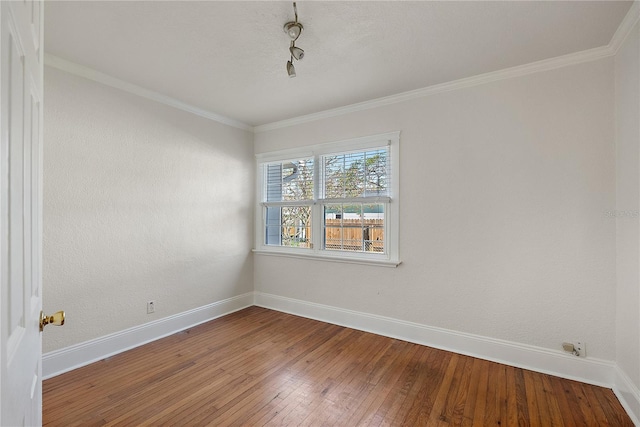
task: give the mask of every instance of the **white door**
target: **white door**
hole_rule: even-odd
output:
[[[43,91],[43,3],[39,1],[1,1],[0,2],[0,236],[0,277],[1,283],[0,306],[0,401],[0,426],[40,425],[42,421],[41,380],[41,335],[39,329],[39,321],[42,304],[41,244],[42,240],[42,123]]]

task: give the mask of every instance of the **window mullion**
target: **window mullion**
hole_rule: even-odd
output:
[[[317,201],[322,197],[321,195],[321,183],[324,182],[323,169],[321,165],[322,157],[315,154],[314,159],[314,169],[313,192],[314,203],[312,207],[312,243],[314,252],[318,252],[323,249],[322,241],[323,227],[323,205]]]
[[[364,206],[360,204],[360,216],[361,214],[360,223],[360,228],[362,235],[362,243],[361,248],[363,252],[365,251],[366,247],[366,243],[364,239],[364,230],[365,226],[364,213]],[[365,173],[365,182],[366,180],[366,171]]]

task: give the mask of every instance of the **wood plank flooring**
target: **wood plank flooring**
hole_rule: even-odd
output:
[[[49,426],[135,426],[142,425],[195,426],[209,425],[222,426],[302,425],[371,426],[634,426],[611,390],[469,357],[257,307],[252,307],[45,381],[43,385],[43,424]]]

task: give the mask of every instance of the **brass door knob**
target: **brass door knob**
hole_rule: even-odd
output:
[[[59,311],[50,316],[46,316],[42,310],[40,313],[40,331],[43,331],[44,327],[49,324],[54,324],[52,325],[60,326],[64,325],[65,319],[65,311]]]

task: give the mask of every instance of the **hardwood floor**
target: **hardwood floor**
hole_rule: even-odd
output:
[[[49,426],[112,426],[163,425],[188,426],[212,425],[221,426],[301,425],[372,426],[386,425],[419,426],[634,426],[611,390],[542,374],[256,307],[252,307],[45,381],[43,387],[43,423]]]

